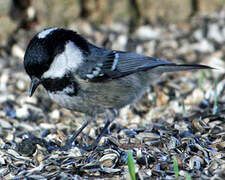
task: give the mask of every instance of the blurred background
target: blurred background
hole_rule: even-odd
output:
[[[34,33],[48,27],[64,27],[76,30],[98,44],[111,48],[123,50],[137,50],[137,45],[146,41],[152,44],[147,46],[147,53],[155,56],[155,48],[158,48],[158,41],[171,39],[170,35],[176,33],[175,36],[179,38],[187,36],[188,32],[192,32],[194,29],[201,28],[194,35],[194,40],[201,38],[209,38],[213,40],[223,42],[225,37],[223,28],[224,22],[224,13],[222,10],[224,7],[224,0],[182,0],[160,0],[156,1],[152,0],[126,0],[122,1],[118,0],[69,0],[65,1],[57,0],[41,0],[37,1],[25,0],[5,0],[0,2],[0,44],[10,53],[11,49],[17,42],[21,43],[20,48],[25,49],[27,42]],[[18,52],[17,56],[22,57],[22,52],[17,48]],[[167,54],[159,52],[160,56],[167,56]],[[168,43],[168,46],[177,46],[173,43]],[[174,31],[169,35],[164,31]],[[182,30],[179,35],[178,29]],[[212,26],[208,27],[209,24],[213,24]],[[23,41],[21,37],[25,39]],[[143,51],[139,49],[138,51]]]
[[[129,179],[126,150],[131,149],[136,160],[136,171],[140,179],[149,179],[149,176],[160,179],[174,179],[173,161],[171,157],[177,156],[181,175],[184,178],[188,172],[192,178],[203,179],[224,179],[225,165],[224,157],[225,139],[225,72],[225,5],[224,0],[35,0],[0,0],[0,178],[11,179],[26,179],[33,175],[39,180],[43,177],[61,179],[73,179],[85,176],[100,177],[117,177],[117,179]],[[110,134],[103,137],[100,145],[103,149],[97,149],[92,152],[85,152],[75,146],[73,151],[52,154],[41,146],[40,142],[49,142],[50,146],[62,145],[66,141],[66,137],[72,134],[83,122],[86,115],[62,109],[50,100],[43,88],[38,88],[33,98],[28,97],[29,78],[24,71],[23,58],[26,47],[31,38],[38,32],[46,28],[56,26],[75,30],[90,41],[98,45],[113,49],[131,51],[166,59],[178,63],[199,63],[211,66],[220,70],[171,73],[163,76],[157,80],[157,84],[151,85],[145,96],[137,103],[120,111],[119,116],[110,127]],[[76,145],[90,144],[96,138],[105,122],[99,118],[84,130],[82,135],[77,138]],[[38,139],[40,146],[35,146]],[[18,145],[25,148],[17,149]]]

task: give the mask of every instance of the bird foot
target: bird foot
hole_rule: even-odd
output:
[[[84,146],[80,147],[82,149],[86,151],[93,151],[98,145],[102,137],[107,133],[109,125],[110,125],[111,121],[107,120],[105,126],[104,127],[97,138],[96,139],[92,144],[88,146]]]

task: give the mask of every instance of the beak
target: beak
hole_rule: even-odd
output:
[[[31,84],[29,90],[29,96],[31,97],[40,83],[41,82],[38,78],[34,77],[32,77],[31,80]]]

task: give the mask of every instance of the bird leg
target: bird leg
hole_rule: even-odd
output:
[[[110,126],[111,121],[109,120],[107,120],[104,127],[97,138],[96,139],[91,145],[87,146],[82,146],[81,148],[87,151],[91,151],[95,149],[103,136],[104,135],[106,134],[109,124]]]
[[[111,122],[114,120],[117,115],[117,111],[112,109],[106,112],[106,119],[107,119],[104,127],[97,138],[96,139],[91,145],[87,146],[83,146],[79,147],[87,151],[90,151],[95,149],[103,136],[105,135]],[[61,150],[67,150],[71,148],[73,143],[77,137],[89,123],[91,121],[87,120],[81,127],[79,130],[74,133],[72,137],[67,139],[66,144],[59,149]],[[96,117],[95,118],[96,120]]]
[[[102,130],[99,135],[96,139],[91,145],[87,146],[80,147],[83,149],[87,151],[91,151],[95,149],[98,145],[98,144],[103,136],[107,133],[108,129],[108,128],[111,123],[116,117],[118,113],[117,112],[115,109],[111,109],[107,111],[106,114],[106,120],[104,128]]]
[[[76,131],[72,136],[72,137],[67,139],[66,142],[66,144],[59,149],[63,150],[67,150],[71,148],[72,147],[72,143],[74,142],[77,137],[89,123],[89,121],[86,121],[81,127],[81,128]]]

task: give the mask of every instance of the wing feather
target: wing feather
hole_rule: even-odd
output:
[[[199,65],[178,65],[170,62],[166,60],[154,58],[155,57],[147,56],[143,55],[132,52],[112,51],[108,50],[106,52],[93,55],[87,58],[86,64],[83,65],[89,68],[82,68],[85,69],[89,69],[89,71],[84,73],[86,73],[87,74],[83,74],[83,77],[92,81],[104,80],[108,80],[122,77],[136,72],[149,70],[155,68],[156,68],[161,72],[179,71],[195,69],[206,69],[210,68],[209,66]]]

